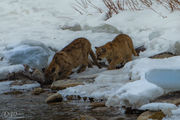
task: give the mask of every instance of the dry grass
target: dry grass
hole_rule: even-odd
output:
[[[96,10],[100,13],[103,13],[103,10],[95,5],[95,4],[92,3],[91,0],[75,0],[76,2],[76,3],[72,5],[73,9],[82,15],[85,14],[87,14],[88,13],[87,8],[90,7],[91,7]]]
[[[164,7],[168,10],[172,12],[176,10],[180,10],[180,1],[178,0],[115,0],[102,0],[107,9],[106,14],[108,20],[114,14],[118,14],[120,12],[125,11],[123,10],[137,11],[141,10],[145,8],[149,8],[164,18],[166,16],[162,16],[156,9],[152,7],[154,3],[155,3]],[[101,13],[105,12],[100,8],[96,6],[96,5],[91,2],[91,0],[74,0],[77,2],[73,6],[74,9],[81,14],[87,13],[87,8],[90,7],[91,7],[97,10],[97,12]]]

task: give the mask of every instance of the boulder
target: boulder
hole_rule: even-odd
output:
[[[155,112],[153,111],[147,111],[141,114],[140,115],[137,119],[138,120],[150,120],[148,119],[155,120],[162,120],[165,116],[165,114],[161,111],[156,112],[158,111]]]
[[[64,99],[63,98],[59,93],[56,93],[48,97],[45,101],[47,103],[60,102]]]

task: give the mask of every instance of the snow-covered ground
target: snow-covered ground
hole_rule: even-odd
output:
[[[140,53],[140,57],[134,57],[135,60],[127,63],[123,69],[119,70],[106,71],[106,69],[101,70],[97,70],[97,68],[87,70],[79,76],[77,74],[71,77],[88,77],[92,74],[96,77],[94,83],[88,84],[67,89],[58,93],[69,94],[75,94],[85,96],[90,96],[107,99],[106,106],[120,106],[124,105],[138,107],[149,102],[151,100],[167,92],[168,91],[146,80],[145,75],[148,72],[153,69],[180,69],[179,60],[180,62],[180,57],[174,57],[160,60],[150,59],[146,57],[167,51],[179,54],[180,52],[180,21],[179,23],[180,15],[180,11],[170,12],[162,7],[158,6],[158,11],[162,16],[158,14],[150,9],[145,9],[141,11],[127,11],[121,12],[106,21],[104,20],[105,15],[94,11],[90,8],[88,8],[87,14],[79,15],[72,7],[74,0],[35,0],[37,1],[29,0],[5,0],[0,2],[0,60],[0,75],[5,75],[15,67],[15,71],[22,68],[18,64],[28,64],[33,67],[36,66],[39,68],[46,66],[50,61],[56,50],[60,50],[74,39],[80,37],[85,37],[91,41],[93,51],[95,46],[100,46],[111,40],[119,33],[124,33],[131,36],[135,47],[143,45],[148,49],[144,52]],[[96,0],[94,3],[98,6],[106,10],[101,2]],[[74,28],[70,30],[66,29],[62,30],[61,28],[69,28],[74,26],[78,26],[78,30]],[[5,85],[4,83],[0,83],[0,85]]]

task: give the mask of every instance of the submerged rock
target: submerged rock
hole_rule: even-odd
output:
[[[45,101],[47,103],[60,102],[64,99],[63,98],[59,93],[56,93],[48,97]]]
[[[71,120],[97,120],[97,119],[91,116],[87,115],[81,115],[78,117]]]
[[[38,95],[44,92],[45,91],[41,88],[35,88],[32,92],[33,95]]]
[[[65,89],[69,87],[72,87],[80,85],[84,85],[84,80],[73,80],[67,79],[69,80],[59,80],[52,83],[51,88],[53,90],[60,90]]]
[[[3,94],[8,95],[15,95],[24,94],[22,93],[24,92],[20,91],[14,90],[16,91],[12,91],[3,93]]]
[[[94,102],[90,104],[92,108],[101,107],[105,107],[105,102]]]

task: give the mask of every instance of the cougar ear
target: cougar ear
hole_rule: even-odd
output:
[[[96,50],[98,47],[95,47]]]

